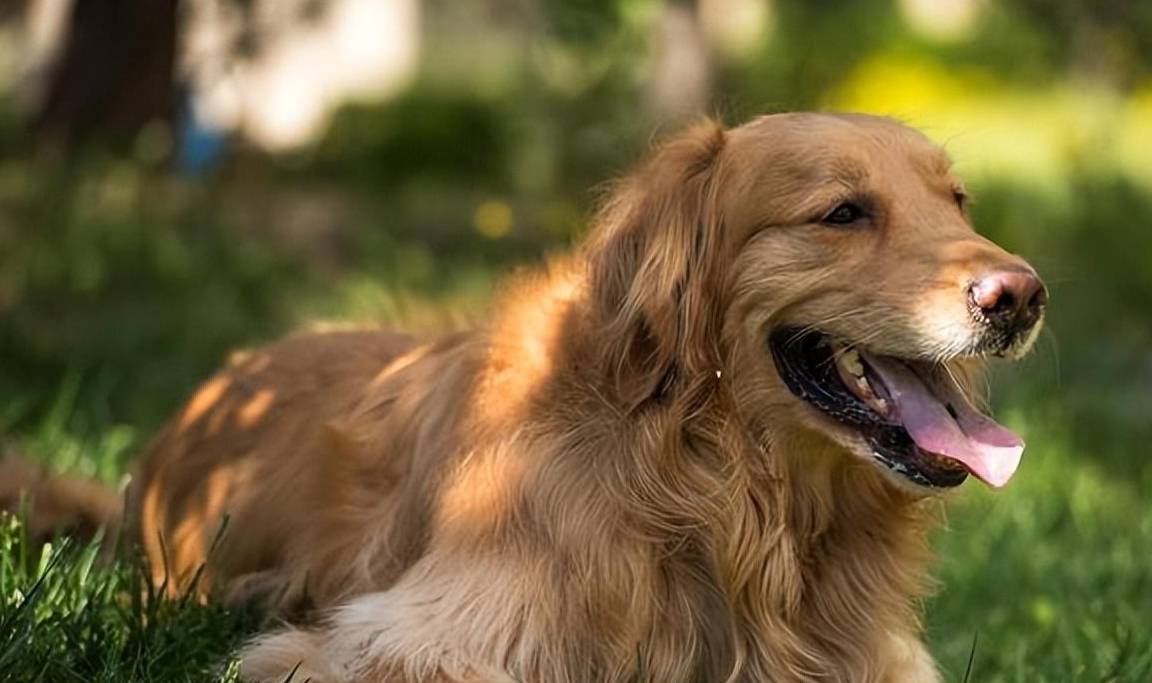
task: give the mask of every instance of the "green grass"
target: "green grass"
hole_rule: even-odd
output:
[[[188,185],[115,167],[62,177],[0,162],[0,220],[0,245],[0,446],[12,445],[50,466],[117,482],[157,424],[232,348],[260,342],[316,319],[431,325],[473,317],[490,297],[498,272],[569,239],[526,222],[501,241],[478,237],[470,221],[475,202],[492,198],[472,188],[406,188],[404,196],[343,197],[334,212],[345,225],[339,233],[295,242],[278,232],[272,206],[314,199],[315,180],[227,177],[219,184]],[[1010,487],[996,494],[970,483],[950,503],[950,528],[937,534],[939,593],[925,605],[929,641],[949,680],[994,683],[1152,681],[1152,460],[1147,457],[1152,438],[1152,357],[1148,310],[1152,307],[1152,198],[1128,186],[1098,179],[1069,179],[1071,202],[1059,206],[1007,184],[978,191],[977,222],[1003,244],[1034,259],[1052,285],[1051,337],[1043,339],[1036,360],[999,382],[1000,413],[1030,441],[1020,473]],[[98,563],[94,548],[31,549],[10,519],[0,523],[0,681],[193,681],[234,679],[234,648],[258,626],[254,616],[187,602],[152,598],[133,557]],[[464,198],[458,205],[431,202],[429,196]]]
[[[1148,599],[1152,592],[1152,513],[1143,496],[1152,478],[1147,466],[1140,477],[1117,476],[1073,448],[1060,415],[1007,406],[999,412],[1032,438],[1021,472],[1008,488],[994,493],[970,483],[951,501],[949,528],[937,534],[939,592],[926,606],[930,646],[951,680],[962,680],[971,655],[970,682],[1152,681],[1152,616]],[[160,600],[149,591],[135,558],[121,557],[109,566],[97,560],[95,546],[28,547],[14,518],[0,522],[0,681],[234,681],[233,649],[257,626],[253,616],[183,600]],[[124,461],[122,427],[92,430],[92,439],[70,438],[57,415],[23,444],[33,452],[76,451],[70,458]],[[58,410],[66,411],[69,398],[61,396]],[[61,393],[76,392],[73,384],[65,384]],[[96,462],[87,468],[98,472],[106,469]]]
[[[958,681],[976,640],[971,680],[985,682],[1152,681],[1152,510],[1146,502],[1152,470],[1145,467],[1141,477],[1127,478],[1105,470],[1095,459],[1073,447],[1058,415],[1026,414],[1009,409],[1003,412],[1032,437],[1019,474],[1008,488],[994,493],[969,484],[950,507],[950,527],[937,535],[939,593],[927,606],[930,643],[941,663]]]
[[[82,547],[65,540],[39,547],[28,542],[16,517],[0,513],[0,680],[27,683],[78,683],[237,681],[237,664],[232,654],[255,623],[253,616],[195,603],[189,595],[179,599],[160,599],[135,558],[121,556],[111,563],[101,558],[99,540]]]

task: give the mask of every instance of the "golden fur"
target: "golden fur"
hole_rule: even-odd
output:
[[[318,682],[442,683],[667,683],[801,681],[936,681],[939,675],[919,639],[917,599],[925,594],[926,534],[936,516],[936,499],[895,483],[863,454],[851,434],[794,397],[778,378],[764,342],[766,330],[780,324],[814,325],[884,352],[973,365],[959,356],[972,336],[962,288],[977,268],[1023,263],[973,232],[954,198],[958,185],[942,152],[919,134],[893,121],[873,117],[795,114],[764,117],[730,131],[708,122],[674,138],[611,192],[588,243],[573,257],[512,283],[484,329],[427,343],[383,332],[304,334],[247,354],[207,382],[155,440],[137,478],[134,508],[157,580],[182,590],[206,561],[201,588],[233,600],[258,600],[304,623],[262,635],[244,653],[244,674],[253,681],[280,681],[299,663],[298,679]],[[847,188],[868,192],[882,207],[882,226],[864,232],[812,224]]]

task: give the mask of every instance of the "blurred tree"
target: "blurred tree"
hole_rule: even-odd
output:
[[[73,5],[59,59],[51,72],[43,100],[31,123],[37,145],[46,149],[72,148],[105,133],[119,139],[131,139],[150,123],[156,121],[171,125],[176,111],[176,90],[174,69],[176,52],[178,0],[76,0]]]
[[[712,58],[702,32],[698,2],[694,0],[666,0],[663,5],[660,18],[654,29],[653,63],[648,80],[649,108],[658,121],[677,121],[704,114],[712,98],[711,90],[713,74]]]
[[[790,28],[778,32],[768,46],[763,65],[768,67],[769,82],[775,82],[781,93],[786,93],[794,108],[817,106],[823,93],[839,82],[853,66],[882,45],[893,44],[899,32],[899,24],[893,2],[886,0],[844,0],[837,2],[798,0],[780,0],[777,4],[781,25]]]
[[[597,45],[602,43],[608,37],[619,31],[622,20],[622,11],[627,4],[635,4],[635,0],[543,0],[540,4],[542,8],[547,30],[558,39],[572,43]]]
[[[1032,0],[1011,0],[1006,4],[1019,13],[1042,35],[1049,38],[1056,65],[1091,79],[1103,79],[1119,87],[1131,87],[1141,77],[1146,77],[1152,61],[1152,42],[1146,38],[1152,34],[1152,3],[1127,0],[1095,0],[1091,2]]]

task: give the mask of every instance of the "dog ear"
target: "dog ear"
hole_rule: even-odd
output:
[[[616,188],[601,212],[589,252],[591,291],[597,305],[612,375],[620,397],[631,409],[660,395],[686,375],[712,374],[719,368],[717,282],[723,259],[716,202],[718,158],[726,140],[722,126],[711,121],[694,127],[661,146],[639,170]]]

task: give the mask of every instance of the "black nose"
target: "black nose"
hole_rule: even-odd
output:
[[[1020,331],[1028,329],[1040,319],[1048,300],[1048,293],[1043,283],[1034,273],[1020,270],[1002,270],[988,273],[976,280],[970,287],[970,297],[973,305],[989,323],[1005,331]]]

